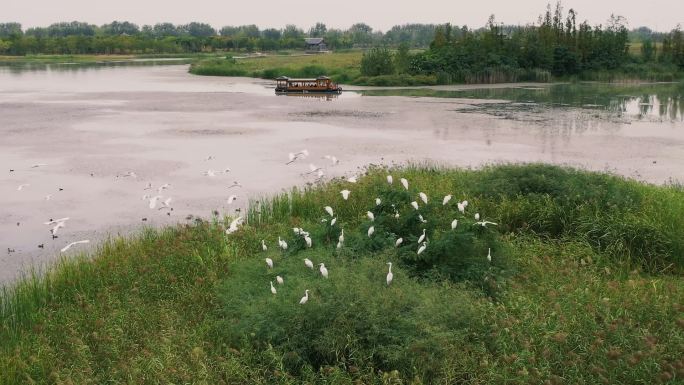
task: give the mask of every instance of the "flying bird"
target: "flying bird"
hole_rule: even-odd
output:
[[[228,198],[227,203],[229,205],[230,205],[237,199],[237,195],[232,195]]]
[[[72,242],[67,245],[60,250],[60,252],[64,253],[65,252],[73,246],[80,244],[85,244],[90,242],[90,240],[82,240],[80,241]]]
[[[21,191],[22,190],[26,187],[30,186],[30,184],[22,184],[17,187],[17,191]]]
[[[277,277],[276,275],[276,280],[278,284],[282,285],[284,282],[283,278],[282,277],[278,275]]]
[[[243,219],[241,216],[232,220],[230,224],[228,229],[226,230],[226,234],[232,234],[232,233],[237,231],[238,230],[237,226],[241,224],[242,224]]]

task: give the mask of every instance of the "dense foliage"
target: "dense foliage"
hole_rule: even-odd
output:
[[[25,32],[18,23],[0,23],[0,54],[13,55],[39,54],[118,54],[207,52],[221,50],[271,51],[287,49],[304,49],[304,37],[324,37],[328,47],[333,49],[360,48],[381,45],[396,46],[403,43],[413,47],[427,47],[433,38],[436,25],[430,24],[408,24],[395,26],[385,33],[378,31],[363,23],[356,23],[346,30],[328,28],[322,23],[317,23],[306,32],[294,25],[286,25],[283,29],[269,28],[261,30],[256,25],[224,26],[217,31],[209,24],[194,22],[184,25],[176,25],[169,23],[139,26],[127,21],[117,21],[99,26],[74,21],[53,24],[47,27],[28,28]]]
[[[140,383],[281,384],[600,384],[680,384],[684,376],[684,232],[684,192],[680,186],[651,186],[613,176],[544,165],[504,166],[472,170],[429,168],[373,169],[355,183],[341,180],[252,202],[240,230],[226,236],[225,218],[145,232],[134,238],[108,241],[92,256],[66,260],[42,277],[29,277],[0,293],[0,384]],[[329,279],[304,266],[303,258],[326,263]],[[306,228],[313,240],[311,249],[291,228]],[[475,223],[474,212],[499,224],[483,227]],[[424,253],[415,252],[424,227],[428,241]],[[385,284],[389,261],[393,262],[394,282]],[[334,208],[335,225],[323,209],[327,204]],[[277,247],[278,237],[290,244],[286,252]],[[336,247],[342,227],[345,231],[344,246]],[[352,190],[347,201],[340,197],[341,188]],[[444,206],[441,198],[449,192],[454,198]],[[398,184],[401,177],[409,179],[408,190]],[[456,202],[470,201],[463,214]],[[393,245],[397,235],[405,239],[398,249]],[[429,197],[427,205],[418,197],[421,190]],[[374,237],[366,236],[369,225],[375,225]],[[393,186],[386,182],[387,172],[395,177]],[[266,268],[265,257],[273,259],[273,269]],[[308,303],[297,304],[308,289]],[[368,209],[376,214],[373,222],[365,215]],[[414,200],[420,202],[418,211],[407,203]],[[459,220],[456,230],[449,226],[454,217]],[[486,258],[487,248],[493,249],[491,263]],[[269,280],[278,288],[275,295],[269,289]],[[262,251],[261,239],[270,247]]]

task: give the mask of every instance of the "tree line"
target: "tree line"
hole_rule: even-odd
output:
[[[269,51],[285,49],[304,49],[304,37],[324,37],[329,48],[340,49],[381,45],[394,46],[404,43],[412,47],[426,48],[433,39],[437,24],[412,24],[398,25],[385,32],[377,31],[365,23],[357,23],[346,29],[327,28],[324,23],[317,23],[306,31],[294,25],[286,25],[283,29],[273,28],[260,29],[257,25],[226,26],[216,30],[210,24],[196,22],[180,25],[169,23],[139,26],[127,21],[116,21],[101,26],[76,21],[51,24],[47,27],[36,27],[23,30],[20,23],[0,23],[0,54],[14,55],[37,54],[117,54],[210,52],[222,50]]]
[[[563,76],[615,71],[654,71],[668,68],[677,72],[684,70],[684,41],[682,32],[679,27],[669,33],[647,34],[641,28],[640,43],[640,54],[629,54],[630,35],[624,18],[612,14],[605,25],[590,26],[587,21],[579,22],[577,13],[572,9],[564,14],[562,5],[559,1],[554,9],[549,5],[536,24],[521,26],[508,26],[497,22],[493,14],[484,28],[473,30],[465,26],[458,28],[448,24],[437,27],[429,49],[421,53],[410,55],[404,50],[395,52],[387,49],[375,49],[366,53],[362,61],[361,72],[367,76],[378,76],[404,73],[411,75],[428,75],[436,77],[437,83],[468,82],[491,82],[533,80],[549,80],[551,76]]]

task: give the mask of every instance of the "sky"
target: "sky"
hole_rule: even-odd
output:
[[[255,24],[262,28],[270,27],[281,28],[288,24],[294,24],[306,30],[317,22],[323,22],[329,27],[345,29],[357,22],[364,22],[377,30],[386,31],[394,25],[409,23],[449,23],[477,28],[484,25],[491,14],[496,14],[496,21],[508,24],[524,24],[536,22],[539,15],[544,12],[548,0],[344,0],[335,2],[323,0],[195,0],[191,1],[161,0],[2,0],[0,7],[0,22],[20,22],[24,28],[48,25],[55,22],[77,20],[99,25],[116,20],[133,22],[139,25],[167,22],[183,24],[193,21],[208,23],[217,28],[227,25]],[[669,31],[678,24],[684,25],[684,0],[565,0],[562,5],[565,11],[573,7],[578,14],[578,20],[588,20],[592,25],[604,24],[611,14],[625,16],[630,27],[647,26],[658,31]]]

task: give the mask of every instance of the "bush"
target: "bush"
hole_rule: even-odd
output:
[[[395,73],[392,53],[386,48],[373,48],[363,54],[361,61],[361,66],[360,70],[362,75],[367,76],[371,76],[390,75]]]

